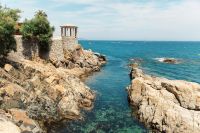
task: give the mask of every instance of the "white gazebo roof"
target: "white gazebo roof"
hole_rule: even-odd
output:
[[[70,28],[74,27],[72,28],[77,28],[77,26],[73,24],[66,24],[59,27],[72,27]]]

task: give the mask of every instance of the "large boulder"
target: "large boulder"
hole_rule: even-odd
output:
[[[66,67],[69,69],[73,69],[80,68],[82,72],[83,71],[84,71],[84,75],[85,73],[86,75],[91,72],[95,71],[99,71],[101,66],[106,63],[106,58],[105,56],[98,53],[95,53],[90,50],[85,50],[81,47],[80,46],[76,48],[75,48],[71,51],[66,51],[65,53],[65,57]]]
[[[75,118],[79,118],[80,116],[80,111],[78,105],[77,101],[76,103],[75,101],[73,97],[74,96],[70,96],[66,97],[63,97],[58,104],[58,110],[60,115],[64,117],[63,118],[73,119]]]
[[[136,108],[136,112],[137,116],[140,121],[145,123],[149,128],[156,132],[165,132],[172,133],[170,132],[183,133],[190,133],[188,132],[198,133],[200,130],[200,100],[199,102],[200,96],[200,85],[196,83],[179,80],[169,80],[165,78],[161,78],[148,75],[144,74],[141,69],[133,68],[131,74],[132,80],[131,84],[128,88],[128,94],[130,102]]]

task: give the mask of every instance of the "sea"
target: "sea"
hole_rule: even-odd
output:
[[[101,71],[93,74],[86,79],[85,82],[90,88],[96,92],[96,99],[94,102],[94,108],[90,111],[82,111],[83,116],[83,120],[69,121],[63,122],[51,127],[49,130],[49,133],[145,133],[151,131],[144,126],[144,124],[139,122],[135,114],[135,109],[130,106],[128,100],[127,95],[126,88],[130,83],[130,79],[129,75],[130,71],[129,64],[134,60],[140,61],[140,66],[143,71],[148,74],[156,76],[163,77],[170,79],[185,80],[200,83],[200,42],[196,42],[168,41],[96,41],[82,40],[78,42],[86,49],[91,49],[92,51],[100,53],[106,56],[107,60],[107,64],[102,67]],[[163,58],[174,58],[180,61],[178,64],[168,64],[160,62]]]

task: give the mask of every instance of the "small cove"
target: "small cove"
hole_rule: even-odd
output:
[[[129,105],[127,98],[127,93],[125,88],[130,84],[128,63],[130,58],[142,58],[142,68],[148,73],[173,79],[182,79],[190,81],[200,82],[199,63],[200,56],[198,56],[200,49],[198,42],[151,42],[107,41],[81,41],[80,43],[87,49],[92,49],[93,51],[101,53],[106,55],[108,62],[102,69],[101,71],[92,75],[87,78],[85,82],[89,87],[97,92],[97,97],[94,104],[94,108],[90,111],[83,111],[84,120],[80,121],[73,121],[67,122],[59,126],[55,130],[60,133],[73,132],[81,133],[80,132],[86,133],[90,132],[93,133],[97,132],[101,133],[108,132],[131,133],[135,133],[148,132],[146,128],[135,118],[131,114],[132,111]],[[185,61],[181,64],[175,65],[160,63],[155,60],[155,58],[159,58],[162,57],[171,57],[183,59]]]

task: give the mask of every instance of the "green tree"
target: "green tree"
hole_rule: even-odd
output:
[[[20,15],[20,10],[16,9],[11,9],[6,7],[2,7],[0,4],[0,56],[5,56],[12,50],[16,51],[16,44],[14,36],[16,23],[19,18],[20,18],[19,13]]]
[[[46,13],[42,11],[37,11],[35,15],[31,20],[25,20],[21,28],[21,32],[23,36],[23,39],[27,40],[31,40],[38,43],[38,45],[40,49],[49,50],[51,42],[51,38],[53,35],[54,27],[51,27],[47,17],[47,15]]]

